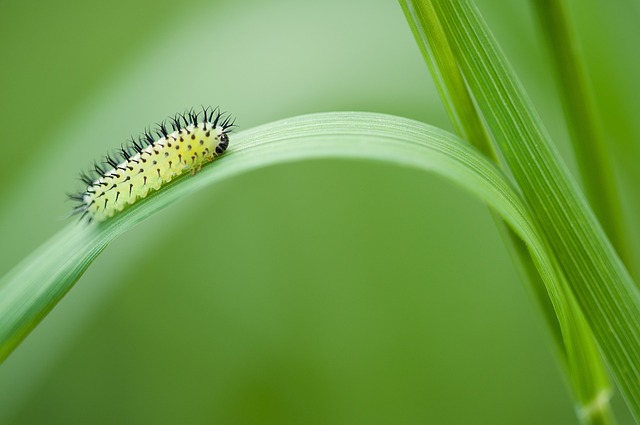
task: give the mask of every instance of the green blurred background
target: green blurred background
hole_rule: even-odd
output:
[[[110,245],[51,314],[0,367],[0,424],[201,423],[240,424],[416,424],[420,423],[565,424],[577,422],[544,325],[522,283],[487,209],[466,193],[434,176],[381,164],[329,160],[299,163],[256,171],[201,192],[158,214]],[[77,172],[142,128],[190,106],[218,105],[234,114],[241,129],[299,114],[341,110],[375,111],[409,117],[450,129],[445,112],[398,4],[392,1],[198,1],[27,2],[7,0],[0,3],[0,122],[3,134],[0,161],[0,270],[2,274],[68,223],[65,193],[78,189]],[[479,5],[519,73],[566,158],[571,157],[548,63],[526,1],[480,0]],[[608,123],[625,134],[639,131],[630,114],[638,104],[622,81],[632,76],[638,57],[617,57],[606,38],[626,41],[639,12],[620,13],[591,6],[576,9],[579,30],[606,18],[616,33],[582,32],[589,44],[587,56]],[[640,155],[626,137],[614,145],[623,181],[629,186],[638,176],[633,166]],[[637,212],[637,199],[629,198],[628,209]],[[193,223],[210,229],[194,233]]]

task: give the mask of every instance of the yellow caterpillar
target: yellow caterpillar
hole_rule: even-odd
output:
[[[148,131],[143,132],[138,141],[132,138],[129,146],[121,148],[116,157],[107,155],[104,162],[107,167],[94,163],[94,171],[89,174],[82,172],[80,178],[87,186],[86,190],[68,196],[81,204],[73,208],[73,213],[81,214],[81,219],[87,215],[89,221],[102,221],[112,216],[126,207],[147,196],[150,191],[157,190],[174,178],[186,172],[196,173],[204,165],[224,153],[229,143],[228,134],[234,126],[235,120],[216,109],[203,108],[202,112],[196,113],[189,111],[177,114],[169,120],[173,132],[168,132],[165,122],[158,124],[157,139]]]

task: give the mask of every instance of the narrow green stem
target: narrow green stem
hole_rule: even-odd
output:
[[[480,150],[485,155],[498,163],[498,159],[477,109],[474,103],[460,71],[454,54],[450,48],[446,34],[431,3],[427,1],[401,0],[399,1],[419,47],[428,66],[444,105],[457,132],[463,139],[468,141]]]
[[[630,409],[636,418],[640,418],[640,369],[638,362],[640,355],[640,292],[610,243],[601,226],[558,153],[517,77],[474,4],[469,0],[433,0],[434,8],[447,33],[461,70],[478,106],[514,178],[518,183],[524,197],[554,254],[586,319]],[[585,369],[583,374],[589,374],[591,370]]]
[[[498,158],[487,132],[458,67],[455,56],[450,47],[446,35],[431,3],[411,0],[401,0],[400,3],[439,92],[441,99],[458,134],[477,148],[486,156],[498,164]],[[530,284],[533,295],[542,308],[547,323],[553,334],[560,355],[566,360],[566,354],[557,319],[549,300],[548,295],[540,276],[532,261],[528,250],[521,240],[500,218],[493,214],[496,224],[503,235],[505,243],[511,246],[511,252],[515,254],[515,260],[524,276]]]
[[[609,391],[603,391],[602,393],[598,394],[592,402],[578,411],[578,416],[583,424],[588,425],[611,425],[616,423],[612,410],[611,410],[609,401],[611,395]]]
[[[541,31],[551,57],[558,83],[558,87],[581,178],[586,195],[602,225],[625,264],[630,267],[634,264],[632,246],[620,201],[620,193],[596,104],[592,92],[578,40],[570,18],[566,0],[532,0],[542,31]]]
[[[531,290],[540,307],[554,338],[555,345],[563,371],[572,390],[579,411],[584,411],[584,406],[604,392],[608,392],[611,385],[589,329],[563,278],[557,279],[563,282],[564,289],[556,291],[553,306],[549,299],[552,288],[546,288],[527,248],[522,241],[512,230],[507,228],[499,217],[495,217],[499,228],[505,237],[505,243],[511,246],[511,250],[529,284]],[[458,133],[495,162],[499,162],[498,149],[493,141],[469,90],[433,4],[429,1],[415,0],[401,0],[400,3],[433,77],[444,104]],[[584,424],[590,424],[589,416],[580,415]],[[609,409],[607,399],[603,408]],[[502,165],[508,170],[507,163]]]

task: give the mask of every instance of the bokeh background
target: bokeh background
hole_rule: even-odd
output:
[[[436,176],[381,164],[323,160],[284,165],[253,172],[202,191],[153,217],[110,245],[57,307],[0,368],[0,424],[218,423],[223,424],[448,424],[471,423],[566,424],[577,423],[546,329],[486,208],[468,194]],[[404,116],[452,129],[398,4],[393,1],[220,1],[116,0],[105,2],[4,0],[0,4],[0,145],[0,274],[5,272],[68,223],[65,193],[78,189],[77,172],[148,125],[191,106],[218,105],[234,114],[241,129],[296,115],[322,111],[363,110]],[[595,4],[575,4],[577,24],[587,46],[586,53],[625,185],[633,189],[638,152],[632,141],[615,135],[638,132],[631,112],[637,110],[639,88],[633,78],[639,57],[617,54],[633,45],[638,9],[609,10]],[[527,1],[477,1],[517,70],[571,168],[570,150],[547,58]],[[628,210],[637,211],[637,199],[629,196]],[[623,423],[630,420],[615,398]]]

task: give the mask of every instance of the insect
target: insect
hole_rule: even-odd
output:
[[[159,189],[173,179],[187,172],[194,174],[200,170],[203,164],[210,162],[224,153],[228,146],[229,140],[228,135],[234,126],[235,120],[218,108],[203,108],[201,112],[188,111],[176,114],[168,120],[172,131],[170,132],[165,121],[158,124],[154,134],[149,130],[145,130],[137,140],[132,137],[127,146],[121,146],[116,154],[107,155],[101,164],[95,162],[92,171],[80,173],[80,179],[87,186],[84,191],[69,195],[69,198],[80,203],[73,209],[72,214],[80,214],[82,219],[87,216],[89,221],[104,221],[138,200],[144,198],[151,192]]]

